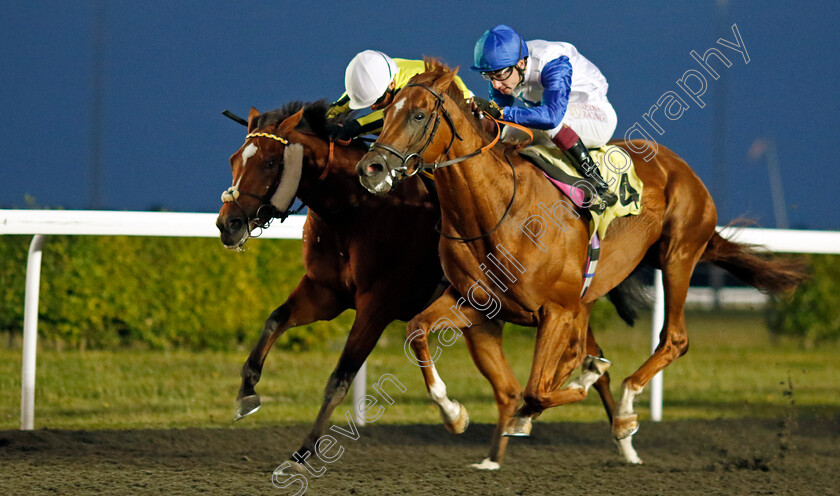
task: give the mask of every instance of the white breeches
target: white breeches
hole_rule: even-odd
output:
[[[588,148],[599,148],[607,143],[612,137],[617,126],[617,116],[615,110],[606,98],[602,100],[590,101],[585,103],[569,102],[566,112],[559,126],[548,131],[548,135],[553,138],[563,125],[568,125],[579,135],[584,145]]]

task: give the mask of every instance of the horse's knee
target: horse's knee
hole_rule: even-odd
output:
[[[523,399],[526,406],[534,412],[539,413],[549,407],[549,401],[547,395],[537,392],[525,390],[527,391],[523,394]]]
[[[264,327],[264,332],[273,332],[282,324],[287,323],[291,316],[291,310],[288,304],[284,303],[284,304],[276,308],[265,322]]]

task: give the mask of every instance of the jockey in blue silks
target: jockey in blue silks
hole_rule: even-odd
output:
[[[497,118],[547,132],[553,143],[561,149],[574,166],[583,176],[601,200],[600,209],[615,203],[617,197],[609,190],[587,148],[600,148],[611,139],[617,124],[617,116],[607,97],[608,82],[598,68],[569,43],[534,40],[525,42],[516,31],[506,25],[499,25],[485,32],[476,43],[474,50],[474,64],[471,69],[480,72],[483,78],[490,82],[490,101],[474,98],[476,108],[487,111]],[[520,100],[526,107],[513,107],[514,99]]]

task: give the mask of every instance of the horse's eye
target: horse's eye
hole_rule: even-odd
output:
[[[264,167],[268,169],[272,169],[273,168],[277,165],[275,161],[276,160],[269,160],[264,163]]]
[[[414,116],[414,120],[419,121],[420,121],[424,120],[426,116],[425,115],[423,112],[417,112]]]

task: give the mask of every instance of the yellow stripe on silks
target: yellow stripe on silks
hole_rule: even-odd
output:
[[[631,158],[623,149],[614,145],[606,145],[598,150],[590,150],[591,156],[599,166],[599,171],[604,179],[610,186],[610,191],[618,195],[619,200],[602,214],[598,214],[590,210],[592,220],[590,224],[590,232],[597,232],[603,241],[609,225],[614,219],[630,215],[638,215],[641,210],[641,200],[643,192],[643,184],[635,172],[635,168]],[[583,177],[568,161],[561,150],[552,145],[531,145],[519,153],[533,159],[548,161],[553,165],[561,169],[568,175],[579,178]],[[626,198],[626,191],[628,187],[638,193],[638,200],[624,204],[622,200]],[[623,180],[626,184],[625,188],[619,188]],[[609,160],[609,167],[605,164]]]

